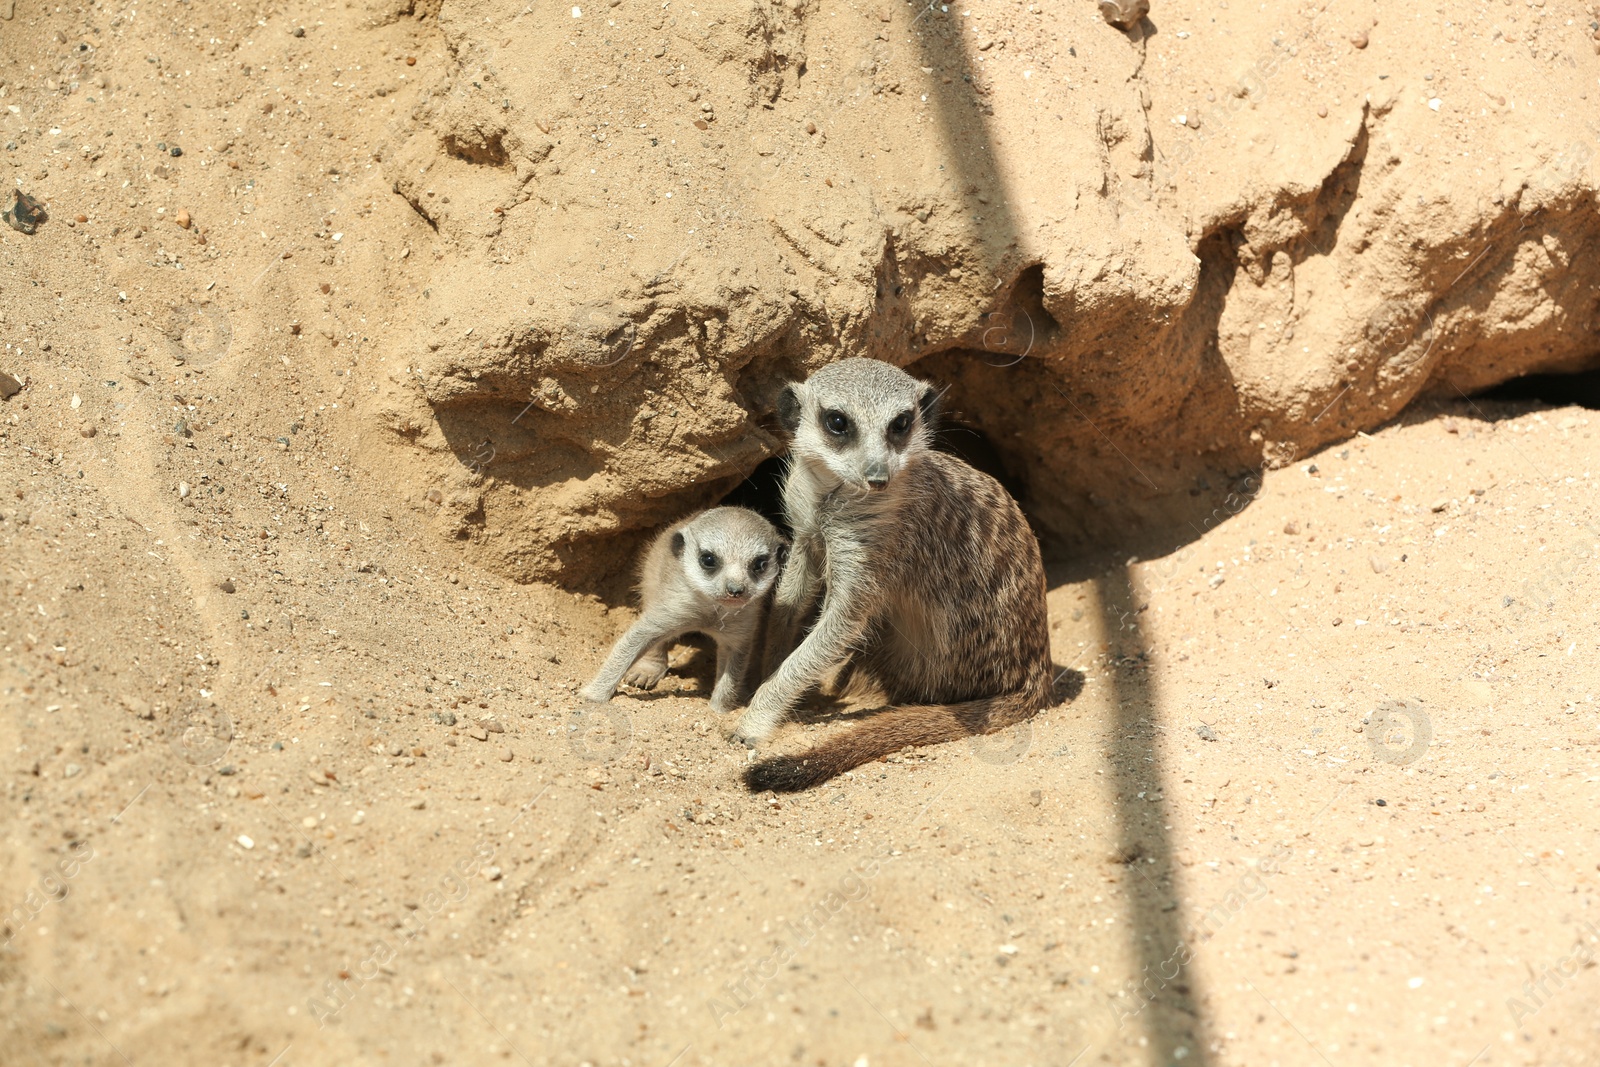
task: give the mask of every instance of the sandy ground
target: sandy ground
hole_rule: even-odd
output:
[[[31,238],[0,227],[0,369],[24,380],[0,422],[0,1064],[907,1064],[1574,1064],[1600,1062],[1596,999],[1600,548],[1594,413],[1464,400],[1427,407],[1265,474],[1194,485],[1192,520],[1104,557],[1056,559],[1050,595],[1055,655],[1072,698],[1016,735],[899,756],[796,798],[749,796],[736,783],[744,760],[707,706],[706,658],[687,649],[663,689],[584,714],[572,697],[632,615],[618,586],[576,594],[475,568],[440,523],[434,485],[375,428],[374,406],[410,357],[402,347],[444,252],[372,158],[443,64],[438,32],[401,10],[189,6],[33,11],[24,2],[0,29],[6,176],[49,202],[52,220]],[[822,715],[775,738],[780,751],[841,725]]]
[[[215,429],[168,441],[167,415],[131,414],[116,448],[78,434],[67,382],[35,385],[4,408],[4,688],[6,941],[0,967],[5,1062],[428,1063],[1069,1063],[1430,1063],[1580,1063],[1595,1057],[1597,640],[1599,532],[1591,413],[1461,404],[1422,414],[1239,486],[1179,549],[1150,559],[1059,563],[1050,596],[1056,656],[1082,691],[1020,735],[895,758],[798,798],[748,796],[735,783],[742,762],[705,703],[704,657],[662,691],[583,717],[571,697],[628,614],[457,567],[426,548],[421,516],[348,478],[337,438],[289,450]],[[207,381],[211,404],[226,412],[241,385]],[[775,744],[798,745],[823,723],[789,728]]]

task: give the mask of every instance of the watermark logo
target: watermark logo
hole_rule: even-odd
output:
[[[1600,927],[1590,921],[1583,928],[1570,953],[1557,960],[1524,983],[1521,988],[1522,997],[1508,997],[1505,1003],[1515,1029],[1521,1029],[1525,1020],[1535,1015],[1580,974],[1583,969],[1593,964],[1595,953],[1593,943],[1600,940]],[[1583,937],[1586,932],[1588,940]]]
[[[567,745],[573,754],[586,761],[609,762],[626,754],[632,748],[633,730],[631,718],[622,710],[609,704],[599,704],[572,710],[567,726]]]
[[[175,358],[192,367],[207,367],[222,360],[231,350],[232,330],[227,313],[218,305],[206,303],[175,312],[168,331],[170,347]]]
[[[973,757],[981,762],[996,766],[1008,766],[1021,760],[1032,748],[1034,737],[1032,720],[1030,719],[995,733],[974,735],[969,742]]]
[[[982,316],[983,329],[981,340],[984,349],[989,352],[1009,357],[1009,361],[990,365],[1003,368],[1014,366],[1021,362],[1031,353],[1037,338],[1037,331],[1033,320],[1025,308],[1018,307],[990,312]]]
[[[72,842],[68,847],[66,855],[56,861],[27,892],[22,901],[8,912],[0,915],[0,948],[9,945],[23,929],[33,922],[50,903],[64,901],[70,892],[69,884],[95,856],[94,848],[86,841],[80,839]]]
[[[1408,701],[1389,701],[1379,706],[1368,719],[1366,726],[1366,736],[1374,757],[1380,761],[1401,766],[1409,765],[1419,759],[1431,744],[1432,732],[1430,717],[1419,707]]]
[[[187,762],[197,766],[210,766],[221,760],[228,750],[234,735],[234,725],[230,716],[213,702],[192,701],[179,707],[168,724],[169,742],[176,753]]]
[[[632,352],[638,340],[638,329],[633,320],[608,300],[597,300],[578,304],[567,321],[564,337],[573,350],[589,366],[596,369],[616,366]]]

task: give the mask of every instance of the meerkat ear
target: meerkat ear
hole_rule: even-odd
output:
[[[678,531],[673,534],[671,541],[671,550],[674,557],[681,559],[685,548],[685,538],[682,531]]]
[[[784,387],[777,400],[777,413],[780,423],[786,432],[792,436],[797,433],[800,424],[802,412],[802,403],[795,385],[790,384]]]
[[[942,391],[937,387],[928,383],[923,383],[923,387],[919,397],[919,407],[924,425],[931,431],[936,427],[940,414],[940,401],[942,397]]]
[[[787,542],[780,542],[777,547],[776,552],[777,561],[780,569],[788,562],[790,547]]]

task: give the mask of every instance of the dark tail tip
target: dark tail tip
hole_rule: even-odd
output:
[[[799,792],[820,784],[833,776],[813,760],[790,757],[778,757],[761,761],[746,769],[742,778],[750,792],[771,791],[781,793]]]

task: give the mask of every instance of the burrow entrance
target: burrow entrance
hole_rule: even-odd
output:
[[[1478,394],[1476,398],[1495,401],[1537,401],[1553,406],[1579,406],[1592,410],[1600,410],[1600,369],[1564,374],[1535,374],[1513,379]]]

